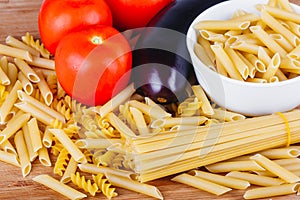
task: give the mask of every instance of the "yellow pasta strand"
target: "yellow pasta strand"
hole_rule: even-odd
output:
[[[86,181],[85,176],[81,176],[79,172],[76,172],[76,174],[71,174],[71,179],[72,183],[76,185],[80,188],[87,192],[89,192],[92,196],[96,196],[95,195],[98,190],[99,189],[97,184],[95,183],[93,183],[92,185],[91,180],[87,180]]]
[[[27,32],[25,36],[21,36],[23,37],[21,38],[24,43],[31,47],[32,47],[40,52],[42,56],[46,58],[50,58],[50,52],[45,48],[43,44],[41,44],[39,40],[35,40],[31,34]]]
[[[54,173],[60,175],[58,176],[62,176],[64,171],[65,171],[67,165],[67,161],[69,161],[69,154],[68,152],[65,148],[61,150],[58,156],[54,166]]]
[[[96,175],[92,175],[94,181],[97,185],[103,194],[109,199],[113,198],[111,197],[116,197],[118,195],[115,191],[115,188],[110,187],[112,186],[111,183],[109,183],[108,179],[105,179],[103,174],[98,174],[95,176]]]

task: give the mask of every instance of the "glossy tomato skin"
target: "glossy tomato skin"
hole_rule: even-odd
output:
[[[59,82],[65,91],[72,97],[78,101],[89,106],[102,105],[112,98],[116,94],[127,86],[130,76],[130,72],[132,64],[132,58],[131,49],[125,37],[113,27],[101,25],[103,26],[91,26],[79,31],[70,33],[61,40],[56,50],[55,63],[57,77]]]
[[[112,25],[112,14],[105,0],[44,0],[40,8],[38,20],[39,30],[42,41],[47,49],[53,54],[54,54],[59,41],[64,36],[70,32],[83,28],[84,26],[100,24],[103,25]]]
[[[128,29],[132,29],[136,28],[145,27],[152,18],[153,17],[163,8],[175,0],[106,0],[112,12],[113,16],[113,22],[115,27],[123,31]]]

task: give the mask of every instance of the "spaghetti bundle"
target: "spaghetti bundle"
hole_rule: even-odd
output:
[[[128,147],[132,152],[134,171],[139,174],[140,181],[145,182],[181,172],[243,155],[260,151],[266,149],[274,148],[296,143],[300,141],[300,127],[299,123],[300,115],[300,110],[295,110],[284,114],[287,121],[284,120],[281,115],[276,114],[265,116],[246,119],[242,121],[221,123],[208,126],[198,126],[197,129],[181,131],[170,131],[162,132],[156,135],[146,138],[141,137],[137,138],[131,138],[127,143]]]

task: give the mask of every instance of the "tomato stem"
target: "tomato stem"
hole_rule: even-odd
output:
[[[91,41],[93,44],[98,45],[102,44],[103,42],[102,38],[98,36],[94,36]]]

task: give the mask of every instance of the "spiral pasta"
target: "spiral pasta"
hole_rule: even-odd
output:
[[[53,139],[53,145],[51,147],[51,152],[50,150],[51,154],[53,154],[54,156],[58,156],[60,152],[61,152],[64,147],[54,136]]]
[[[95,196],[96,193],[99,189],[97,184],[95,183],[92,184],[91,180],[86,180],[85,176],[81,176],[79,172],[76,172],[76,174],[71,174],[71,179],[72,183],[76,185],[80,188],[87,192],[93,196]]]
[[[54,168],[54,173],[60,175],[58,176],[62,176],[64,171],[66,170],[67,162],[68,161],[70,160],[68,151],[67,151],[64,147],[60,152],[55,163]]]
[[[51,128],[60,129],[62,129],[64,124],[63,125],[63,121],[62,123],[59,119],[55,119],[51,124]]]
[[[102,174],[98,174],[96,175],[92,175],[94,181],[103,194],[109,199],[110,199],[117,196],[118,195],[115,191],[115,188],[111,187],[112,186],[108,179],[104,178],[104,175]]]
[[[55,94],[57,93],[57,86],[58,88],[57,83],[57,79],[56,75],[52,74],[51,74],[47,76],[46,77],[46,81],[52,93]]]
[[[97,125],[94,119],[89,115],[84,114],[82,117],[80,123],[81,121],[82,126],[86,129],[90,131],[95,131],[97,129]]]
[[[107,138],[106,136],[101,130],[97,129],[93,131],[86,130],[88,131],[84,131],[84,136],[85,134],[86,138],[95,138],[93,139],[102,138]]]
[[[112,162],[112,167],[117,168],[115,169],[119,169],[123,168],[124,155],[120,153],[118,153],[114,158]]]
[[[55,99],[51,105],[52,109],[53,108],[60,113],[67,119],[65,120],[70,120],[72,116],[71,111],[71,110],[65,103],[63,100],[59,100]]]
[[[62,87],[58,81],[57,82],[57,99],[62,99],[65,95],[66,97],[66,92],[65,91]]]
[[[88,150],[84,150],[83,153],[85,156],[88,162],[92,162],[92,156],[93,156],[92,152]]]
[[[50,58],[50,53],[39,40],[35,40],[33,36],[29,33],[28,32],[24,35],[26,36],[22,36],[22,41],[29,46],[32,47],[37,50],[41,53],[42,57],[46,58]]]
[[[78,134],[80,129],[80,128],[77,124],[76,122],[71,122],[73,123],[67,123],[65,127],[63,128],[64,132],[68,135],[69,138],[73,137],[73,136]]]

